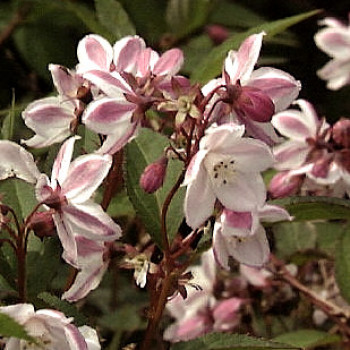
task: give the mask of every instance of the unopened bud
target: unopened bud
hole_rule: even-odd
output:
[[[241,88],[241,93],[238,98],[235,104],[235,109],[239,115],[240,111],[247,117],[255,121],[260,122],[269,122],[275,112],[275,107],[273,102],[270,97],[261,90],[257,88],[245,86]]]
[[[229,30],[221,25],[213,24],[214,25],[209,25],[206,27],[206,31],[211,40],[215,43],[214,44],[218,45],[225,41],[228,38],[229,34]]]
[[[275,175],[271,180],[269,186],[269,193],[272,198],[281,198],[292,195],[295,195],[298,191],[303,181],[303,176],[297,175],[291,176],[288,171],[284,171],[286,172],[281,172]]]
[[[331,164],[333,160],[333,157],[329,155],[326,155],[316,161],[313,166],[311,170],[311,174],[316,177],[321,178],[325,178],[328,176]]]
[[[344,147],[345,148],[350,148],[350,119],[340,119],[339,121],[335,123],[332,129],[332,136],[334,141],[339,145]]]
[[[56,235],[56,229],[52,218],[52,214],[48,211],[46,212],[36,212],[31,218],[28,225],[28,228],[33,230],[35,235],[38,237],[42,239],[42,238],[51,236]]]
[[[167,165],[169,160],[164,156],[159,159],[153,163],[149,164],[144,170],[140,178],[140,186],[145,192],[150,193],[154,192],[162,186],[165,178]]]

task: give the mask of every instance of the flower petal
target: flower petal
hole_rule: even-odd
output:
[[[168,50],[162,54],[158,61],[156,62],[153,70],[153,74],[158,75],[175,75],[180,69],[184,61],[183,53],[180,49],[174,48],[175,49]]]

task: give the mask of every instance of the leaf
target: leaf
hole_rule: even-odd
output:
[[[34,296],[48,289],[53,279],[61,266],[60,254],[61,256],[61,246],[59,240],[55,237],[49,238],[42,241],[32,234],[29,239],[27,259],[27,282],[28,294]],[[31,247],[36,244],[35,250]]]
[[[11,207],[15,212],[17,216],[18,220],[22,220],[27,217],[29,213],[33,210],[37,203],[34,193],[34,186],[25,182],[25,181],[19,179],[11,178],[0,182],[0,186],[1,202]]]
[[[322,346],[329,345],[334,343],[341,342],[341,336],[334,334],[330,334],[326,332],[310,329],[297,330],[299,331],[289,332],[278,336],[273,340],[280,342],[286,343],[292,345],[302,347],[306,350],[311,349],[318,346]]]
[[[13,139],[15,128],[15,120],[16,116],[15,107],[15,93],[13,89],[12,93],[12,97],[11,108],[8,113],[3,122],[1,130],[2,139],[10,140],[14,140]]]
[[[350,303],[350,253],[349,255],[350,249],[350,226],[348,225],[341,238],[338,243],[336,251],[335,260],[335,277],[341,294],[348,303]]]
[[[139,179],[145,167],[161,157],[165,148],[169,145],[169,141],[166,137],[147,129],[143,129],[137,138],[127,145],[126,152],[127,164],[126,162],[127,176],[127,189],[129,197],[137,213],[142,220],[148,232],[158,245],[162,246],[161,231],[161,222],[160,222],[162,207],[166,197],[173,186],[182,170],[182,162],[171,159],[168,164],[165,182],[162,188],[152,194],[148,194],[141,189],[139,185]],[[183,200],[185,192],[185,188],[180,188],[173,199],[169,208],[166,222],[168,235],[170,238],[174,237],[183,218]]]
[[[41,300],[43,301],[49,306],[64,313],[67,317],[73,317],[74,319],[74,324],[78,326],[81,326],[86,324],[87,322],[86,317],[81,313],[77,310],[75,306],[47,292],[41,292],[37,297]]]
[[[299,349],[301,348],[287,344],[283,344],[279,342],[270,341],[241,334],[212,333],[201,337],[197,339],[186,342],[182,342],[174,344],[171,348],[171,350],[190,350],[194,349],[209,350],[243,350],[247,349],[251,350],[268,349],[277,349],[281,350],[286,349]]]
[[[24,327],[15,321],[14,319],[7,315],[0,312],[0,335],[4,337],[14,337],[19,339],[23,339],[30,342],[36,343],[35,339],[33,337],[29,336]]]
[[[350,201],[345,199],[330,197],[317,197],[306,196],[304,197],[292,197],[271,201],[269,203],[283,206],[294,217],[294,221],[315,220],[320,220],[343,219],[348,220],[350,217]]]
[[[121,4],[115,0],[95,0],[95,5],[98,19],[100,23],[110,31],[114,36],[113,41],[120,39],[127,35],[132,35],[136,34],[135,28],[130,20],[128,15]]]
[[[198,69],[192,74],[191,79],[197,82],[204,83],[220,74],[223,62],[229,50],[238,49],[239,45],[249,36],[255,33],[259,33],[265,31],[267,35],[267,39],[275,35],[284,31],[291,26],[296,24],[320,12],[317,10],[308,12],[298,15],[275,21],[262,24],[242,33],[233,35],[220,45],[212,49],[202,60],[198,66]]]
[[[212,1],[206,0],[170,0],[167,7],[166,12],[166,20],[171,32],[179,39],[186,36],[206,23],[212,3]]]

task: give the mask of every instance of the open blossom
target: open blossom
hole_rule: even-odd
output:
[[[257,62],[260,52],[264,33],[251,35],[242,43],[238,51],[230,51],[225,60],[223,74],[221,78],[210,81],[207,85],[203,87],[203,92],[206,96],[216,90],[215,98],[211,102],[217,104],[210,119],[221,123],[232,119],[237,122],[245,125],[247,133],[251,136],[258,138],[271,145],[278,139],[269,121],[274,113],[282,110],[288,107],[293,100],[297,97],[300,89],[300,83],[287,73],[280,70],[268,67],[264,67],[254,70],[254,67]]]
[[[31,147],[45,147],[62,141],[67,138],[80,122],[81,115],[84,110],[85,106],[92,98],[89,84],[80,76],[74,72],[62,66],[50,64],[49,67],[55,87],[58,92],[57,96],[43,98],[30,103],[23,112],[22,116],[26,125],[35,132],[34,136],[28,140],[22,140],[23,143]]]
[[[202,255],[201,261],[201,265],[189,267],[193,277],[190,283],[198,288],[189,287],[186,300],[179,294],[168,302],[166,308],[175,319],[175,322],[166,329],[164,333],[164,339],[174,342],[190,340],[210,332],[221,332],[230,331],[238,325],[240,318],[239,311],[245,300],[235,297],[219,299],[214,295],[214,290],[216,278],[216,266],[212,250],[209,250]]]
[[[106,94],[105,98],[91,103],[83,116],[83,121],[87,127],[107,137],[99,152],[112,154],[116,152],[135,136],[145,117],[146,110],[150,108],[155,100],[154,95],[162,86],[162,82],[175,75],[179,70],[183,62],[183,55],[181,50],[177,49],[168,50],[160,56],[156,51],[146,47],[144,41],[139,36],[126,37],[116,42],[112,48],[106,40],[96,35],[89,35],[82,39],[78,46],[78,56],[79,60],[78,71],[88,80]],[[167,87],[171,84],[165,84]]]
[[[246,211],[254,210],[256,207],[264,205],[266,190],[260,172],[265,170],[273,164],[272,154],[267,145],[261,141],[242,137],[244,133],[244,127],[233,124],[225,124],[208,129],[206,135],[201,139],[199,150],[192,159],[185,176],[184,185],[188,185],[185,200],[185,212],[187,224],[194,229],[198,227],[212,214],[216,200],[229,210]]]
[[[328,17],[319,22],[319,24],[325,26],[314,35],[315,42],[319,49],[323,51],[332,58],[324,67],[317,71],[318,76],[322,79],[327,81],[327,88],[333,90],[337,90],[346,85],[350,85],[350,28],[349,24],[347,25],[336,19],[331,17]]]
[[[213,237],[213,249],[215,258],[219,265],[226,269],[229,269],[229,258],[232,257],[242,264],[246,264],[252,266],[261,266],[267,262],[270,254],[269,244],[267,240],[265,230],[260,221],[271,222],[291,219],[288,213],[283,209],[277,206],[269,205],[265,205],[250,212],[238,212],[224,209],[219,221],[215,222]]]
[[[27,341],[12,337],[3,339],[6,341],[5,350],[33,349],[51,350],[99,350],[101,347],[95,330],[88,326],[76,327],[71,323],[74,319],[68,318],[62,313],[55,310],[47,309],[43,309],[35,311],[33,305],[29,304],[17,304],[15,305],[0,307],[0,313],[6,314],[12,318],[18,323],[22,325],[29,335],[36,339],[37,345]]]

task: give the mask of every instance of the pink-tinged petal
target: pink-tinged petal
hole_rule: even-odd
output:
[[[78,87],[83,84],[83,79],[70,70],[63,66],[54,64],[50,64],[49,67],[52,76],[53,82],[59,94],[64,96],[68,96],[74,98],[76,97]]]
[[[112,163],[112,158],[110,155],[89,154],[83,155],[75,159],[70,165],[69,170],[65,178],[64,182],[61,183],[62,194],[69,200],[75,203],[81,203],[87,201],[102,182],[108,173]]]
[[[249,86],[257,88],[261,90],[271,98],[275,106],[275,112],[278,112],[287,108],[297,97],[301,88],[301,83],[289,74],[281,70],[267,67],[263,67],[253,72],[247,84]]]
[[[99,350],[102,348],[101,347],[96,330],[95,330],[88,326],[85,325],[78,328],[79,332],[81,333],[84,338],[88,348],[88,350]]]
[[[103,98],[94,102],[90,103],[83,116],[82,121],[88,128],[98,133],[109,135],[119,131],[118,128],[127,129],[132,124],[131,119],[134,112],[137,106],[127,101],[124,98],[120,99]]]
[[[282,198],[288,196],[294,195],[297,193],[303,182],[303,176],[292,176],[289,171],[285,171],[277,174],[271,179],[268,190],[271,198]]]
[[[222,151],[227,149],[226,145],[229,144],[235,143],[237,139],[241,139],[243,135],[245,130],[244,126],[239,125],[231,123],[227,123],[219,126],[214,126],[207,129],[206,134],[202,139],[200,143],[200,149],[207,149],[212,152],[221,153]]]
[[[349,54],[350,46],[350,29],[343,27],[339,27],[337,28],[326,28],[321,30],[316,34],[314,38],[315,42],[319,49],[323,51],[332,57],[339,59],[346,59],[350,58],[350,52]]]
[[[195,179],[188,185],[185,198],[184,207],[186,219],[187,224],[194,229],[198,228],[211,215],[213,211],[216,197],[212,189],[212,186],[209,178],[203,166],[201,168],[197,173],[196,179]]]
[[[180,69],[184,61],[184,59],[183,52],[179,49],[174,48],[163,53],[159,59],[156,63],[152,72],[156,75],[175,75]]]
[[[225,237],[222,232],[222,227],[221,223],[217,222],[216,222],[214,226],[213,235],[213,251],[215,259],[219,266],[224,269],[229,270],[230,270],[229,261],[229,256],[228,245],[226,241]]]
[[[41,174],[37,181],[35,189],[35,193],[36,197],[39,202],[42,202],[49,198],[52,194],[53,190],[51,187],[51,184],[49,179],[46,174]]]
[[[342,28],[346,28],[345,24],[336,18],[331,17],[327,17],[320,20],[319,19],[318,24],[321,26],[328,26],[332,28],[336,28],[340,27]]]
[[[128,36],[121,39],[115,43],[113,47],[114,53],[114,64],[118,72],[124,71],[131,73],[136,73],[135,68],[137,61],[139,55],[146,47],[145,43],[143,39],[137,36]]]
[[[13,142],[5,140],[0,140],[0,181],[10,177],[14,177],[19,178],[27,182],[35,184],[40,175],[40,173],[34,161],[34,159],[31,153],[27,152],[24,148]]]
[[[133,123],[125,122],[116,129],[113,134],[108,135],[102,146],[95,153],[104,154],[108,154],[112,155],[117,152],[129,142],[136,137],[138,132],[139,126],[137,123]]]
[[[240,319],[239,310],[243,303],[244,305],[244,300],[234,297],[229,299],[223,300],[217,303],[212,311],[214,320],[214,331],[221,332],[228,331],[238,325]]]
[[[303,113],[295,110],[286,110],[275,115],[272,119],[272,123],[275,128],[283,135],[296,141],[305,142],[307,138],[312,138],[316,136],[316,127],[318,126],[313,123],[308,123],[303,117]]]
[[[192,158],[188,167],[186,171],[185,178],[183,184],[183,186],[185,186],[192,182],[194,180],[195,180],[199,172],[201,171],[202,163],[206,156],[208,152],[205,150],[199,150]]]
[[[78,273],[71,287],[62,295],[62,299],[64,299],[70,302],[75,302],[83,298],[89,294],[93,290],[97,288],[101,281],[104,274],[107,269],[108,265],[103,262],[102,253],[100,258],[93,257],[83,265],[82,269]]]
[[[227,222],[227,225],[238,228],[250,230],[252,227],[252,223],[253,221],[251,212],[237,212],[229,210],[225,208],[223,211],[223,218],[222,220]]]
[[[214,187],[214,191],[219,201],[227,208],[234,211],[252,211],[258,206],[262,206],[266,197],[266,189],[260,174],[250,173],[243,173],[237,172],[235,175],[234,181]]]
[[[243,83],[248,80],[251,74],[258,59],[260,53],[264,32],[252,35],[245,39],[241,45],[238,51],[230,51],[227,58],[225,60],[225,70],[229,75],[232,83],[236,83],[239,78]]]
[[[276,162],[274,167],[279,170],[284,170],[295,169],[299,167],[304,163],[309,152],[309,146],[305,143],[297,142],[290,140],[292,141],[287,141],[274,147],[273,151],[275,158]]]
[[[100,241],[113,241],[121,237],[121,228],[111,219],[109,215],[102,210],[101,206],[92,202],[85,202],[87,203],[71,205],[69,204],[63,207],[64,218],[76,233],[89,239]]]
[[[21,303],[23,304],[17,304],[8,306],[4,306],[0,307],[0,313],[5,314],[9,316],[15,320],[18,324],[24,325],[35,313],[33,305],[29,304]]]
[[[275,205],[270,205],[266,204],[260,209],[259,210],[259,217],[261,221],[266,222],[289,221],[293,219],[292,218],[288,212],[283,208]]]
[[[241,275],[245,277],[249,283],[250,284],[256,287],[264,288],[270,285],[270,280],[268,279],[271,274],[270,272],[264,269],[262,269],[241,264],[240,267],[240,271]]]
[[[79,350],[88,350],[88,348],[84,338],[77,328],[73,325],[69,324],[64,327],[64,332],[67,343],[68,342],[70,349]]]
[[[37,134],[32,139],[23,141],[21,141],[31,147],[44,147],[54,143],[63,141],[66,137],[70,135],[70,126],[72,121],[76,118],[74,112],[77,105],[72,101],[66,101],[60,102],[58,97],[49,97],[35,101],[29,104],[22,114],[25,124]]]
[[[344,60],[333,59],[327,63],[324,67],[317,71],[317,75],[322,79],[327,81],[327,88],[331,90],[337,90],[346,85],[350,84],[350,59]]]
[[[69,169],[74,147],[75,142],[78,137],[71,137],[62,145],[58,154],[57,155],[52,168],[51,181],[51,186],[55,189],[57,185],[61,186],[67,176]]]
[[[86,36],[78,43],[77,54],[79,62],[79,73],[85,72],[89,70],[98,69],[108,71],[109,72],[113,57],[113,50],[111,46],[107,40],[102,37],[98,35],[91,34]]]
[[[133,93],[130,87],[120,75],[116,72],[108,72],[97,70],[90,70],[84,74],[84,78],[88,80],[105,93],[107,96],[115,98],[122,99],[125,93]]]
[[[76,241],[74,236],[74,232],[69,222],[65,219],[65,215],[56,213],[52,215],[60,241],[64,250],[62,257],[66,262],[74,266],[77,266],[77,262],[78,258]]]
[[[146,48],[139,54],[137,62],[137,68],[138,68],[137,72],[137,76],[145,77],[147,75],[152,71],[155,64],[158,61],[159,57],[158,53],[150,48]]]

